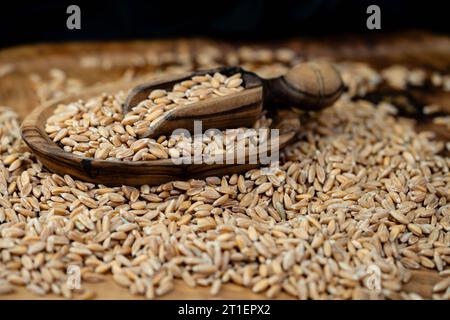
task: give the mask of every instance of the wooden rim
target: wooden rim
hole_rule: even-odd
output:
[[[129,83],[113,83],[88,89],[78,94],[74,94],[50,101],[35,108],[23,121],[21,127],[21,134],[24,141],[42,163],[51,171],[61,175],[68,174],[84,181],[109,185],[140,185],[144,184],[157,185],[170,181],[192,178],[203,178],[208,176],[232,174],[256,168],[261,164],[194,164],[196,163],[175,165],[171,159],[163,159],[143,161],[98,160],[84,157],[65,151],[48,137],[44,127],[46,121],[58,104],[67,103],[81,99],[86,99],[104,93],[111,93],[123,90],[128,90],[143,82],[142,80],[136,80]],[[280,150],[286,146],[295,136],[296,131],[293,130],[280,134]]]

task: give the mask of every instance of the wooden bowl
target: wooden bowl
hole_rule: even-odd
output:
[[[37,107],[24,119],[21,128],[22,137],[26,143],[43,165],[51,171],[61,175],[68,174],[81,180],[110,186],[125,185],[140,185],[144,184],[157,185],[171,181],[192,178],[202,178],[210,176],[219,176],[247,171],[260,166],[260,164],[193,164],[195,163],[175,165],[170,158],[146,161],[99,160],[81,156],[65,151],[58,145],[50,139],[45,130],[46,121],[52,115],[57,105],[65,104],[82,99],[87,99],[105,93],[113,93],[122,90],[129,90],[143,81],[141,80],[124,83],[113,83],[95,87],[85,90],[81,93],[64,97],[44,104]],[[275,127],[280,129],[279,139],[280,149],[286,146],[294,137],[299,127],[299,123],[293,122],[293,118],[283,115]],[[280,114],[287,110],[280,110]]]

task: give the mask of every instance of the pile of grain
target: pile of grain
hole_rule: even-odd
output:
[[[424,268],[437,270],[445,279],[434,286],[433,299],[450,299],[450,158],[440,156],[444,143],[435,141],[430,133],[415,133],[411,121],[395,118],[393,106],[382,104],[377,106],[365,101],[351,101],[346,94],[341,100],[306,123],[298,141],[285,150],[279,171],[251,170],[245,174],[186,181],[176,181],[155,187],[105,187],[50,173],[38,163],[20,138],[17,118],[12,111],[3,108],[0,113],[0,294],[14,291],[16,286],[25,286],[36,294],[54,293],[69,298],[75,293],[67,287],[68,267],[80,266],[82,283],[101,281],[110,273],[119,285],[129,288],[130,292],[152,298],[162,295],[174,289],[174,279],[181,279],[190,286],[210,286],[212,295],[217,294],[224,283],[232,282],[272,298],[283,292],[301,299],[398,298],[421,298],[418,293],[402,292],[402,283],[409,281],[412,269]],[[373,270],[379,270],[381,289],[373,287]],[[84,297],[92,297],[93,293],[84,292]]]
[[[142,101],[127,114],[123,114],[122,108],[126,95],[122,92],[112,95],[104,95],[92,98],[85,102],[79,101],[65,105],[61,104],[55,110],[53,115],[47,119],[45,130],[53,141],[59,143],[64,150],[82,156],[105,160],[114,160],[135,161],[174,158],[194,154],[194,144],[192,136],[188,138],[181,135],[169,137],[161,136],[155,139],[149,138],[142,138],[151,126],[155,124],[171,110],[177,107],[182,107],[200,101],[236,93],[244,90],[240,72],[228,77],[216,72],[214,75],[196,76],[174,85],[172,91],[168,92],[161,89],[153,90],[149,95],[148,99]],[[228,149],[225,145],[220,145],[210,137],[203,137],[202,144],[202,154],[213,154]],[[241,130],[237,129],[229,132],[227,143],[231,141],[237,145]],[[263,118],[258,124],[265,122]]]

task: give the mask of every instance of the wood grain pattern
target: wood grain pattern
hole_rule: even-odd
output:
[[[263,98],[262,81],[254,74],[235,67],[221,68],[190,73],[189,75],[174,76],[167,78],[167,82],[163,82],[159,79],[146,84],[139,85],[132,90],[126,100],[124,106],[124,112],[127,112],[139,102],[147,98],[151,91],[156,89],[171,90],[174,84],[191,78],[198,75],[211,74],[218,72],[228,76],[238,73],[243,74],[244,86],[245,90],[234,94],[201,101],[184,106],[177,107],[167,112],[154,124],[150,128],[142,137],[158,137],[162,135],[171,134],[175,129],[183,128],[193,134],[194,128],[194,121],[202,121],[202,127],[203,131],[210,129],[222,129],[242,127],[251,127],[261,114],[263,109]]]
[[[87,85],[102,81],[108,81],[120,78],[134,56],[150,51],[157,52],[176,49],[180,47],[187,47],[194,52],[205,45],[217,45],[223,50],[229,50],[231,45],[201,39],[170,41],[143,41],[104,43],[71,43],[55,45],[47,44],[14,48],[0,51],[0,65],[13,65],[13,72],[0,77],[0,104],[13,107],[24,118],[39,102],[28,77],[30,72],[45,75],[50,68],[62,68],[70,76],[82,79]],[[450,64],[450,38],[413,31],[408,33],[404,33],[381,37],[377,36],[364,38],[352,37],[345,37],[323,41],[323,39],[297,39],[273,45],[290,47],[300,52],[306,57],[315,57],[320,56],[331,57],[337,60],[348,59],[370,63],[374,66],[382,67],[395,63],[400,63],[410,66],[426,67],[432,70],[448,71]],[[416,292],[428,299],[431,295],[431,288],[440,278],[435,271],[419,270],[412,272],[412,279],[402,287],[404,291]],[[98,299],[140,299],[141,297],[130,295],[127,290],[116,285],[109,276],[104,283],[94,284],[86,284],[87,287],[96,291]],[[175,299],[211,299],[207,289],[203,288],[191,289],[179,280],[174,291],[162,298]],[[263,295],[253,293],[249,290],[228,283],[216,298],[233,299],[264,299]],[[108,53],[115,56],[116,65],[111,68],[80,68],[79,60],[86,56],[100,57]],[[40,299],[21,287],[17,292],[3,297],[2,299]],[[418,126],[435,131],[435,126],[428,124]],[[143,66],[142,70],[147,71],[152,70],[152,66]],[[42,299],[57,298],[54,296],[46,296]],[[284,294],[278,298],[290,298]],[[444,136],[449,133],[442,130]]]
[[[149,82],[140,84],[131,90],[123,106],[123,113],[127,113],[141,101],[148,98],[151,91],[158,89],[171,90],[175,84],[176,84],[189,79],[195,76],[201,76],[209,74],[212,75],[217,72],[221,73],[228,77],[239,72],[243,74],[244,85],[246,89],[258,87],[262,86],[261,80],[254,74],[249,72],[245,72],[241,67],[220,67],[218,68],[205,70],[201,70],[179,74],[171,75],[166,75],[154,78]]]
[[[131,90],[123,106],[123,112],[127,113],[140,102],[146,99],[152,91],[158,89],[171,90],[174,84],[187,80],[194,77],[208,74],[212,75],[217,72],[229,77],[237,73],[242,75],[244,91],[226,96],[206,100],[175,108],[166,113],[151,125],[146,133],[141,136],[157,138],[162,135],[171,134],[174,130],[182,128],[192,133],[194,129],[194,121],[202,121],[203,130],[212,129],[228,129],[242,127],[251,127],[261,115],[263,106],[267,109],[286,107],[293,107],[303,110],[319,110],[334,103],[340,96],[344,90],[343,82],[339,72],[331,64],[323,62],[315,63],[306,62],[296,65],[284,76],[272,79],[262,79],[254,73],[245,70],[239,67],[222,67],[214,69],[198,71],[187,74],[177,75],[156,79],[148,83],[139,85]]]
[[[340,73],[331,63],[321,62],[311,62],[309,63],[301,63],[296,65],[283,76],[278,78],[264,80],[265,101],[270,105],[281,107],[285,106],[294,107],[303,110],[318,111],[326,107],[331,105],[340,97],[344,90],[344,85]]]

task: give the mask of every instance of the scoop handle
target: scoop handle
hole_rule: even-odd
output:
[[[294,107],[299,109],[313,111],[320,110],[334,103],[340,96],[344,90],[344,85],[340,73],[332,64],[324,62],[307,62],[296,65],[283,76],[276,78],[263,81],[264,93],[264,103],[265,107],[282,107],[280,106]]]

